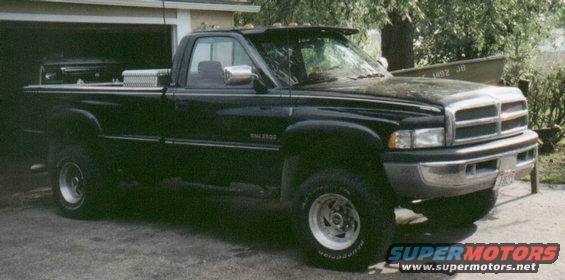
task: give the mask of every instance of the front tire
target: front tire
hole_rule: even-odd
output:
[[[395,223],[394,216],[394,211],[384,192],[376,186],[371,186],[365,178],[344,170],[329,169],[314,174],[303,183],[296,194],[293,203],[293,222],[298,241],[309,257],[319,265],[340,269],[362,269],[376,262],[385,252],[394,234]]]
[[[49,167],[49,175],[51,183],[53,196],[56,204],[65,216],[73,218],[91,218],[97,216],[102,209],[105,195],[108,190],[108,174],[104,174],[103,170],[97,161],[94,155],[85,148],[79,145],[68,145],[58,149],[53,146],[50,150]]]

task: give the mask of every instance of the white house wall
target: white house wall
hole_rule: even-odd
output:
[[[17,2],[7,1],[9,2],[0,1],[0,20],[19,21],[52,22],[87,23],[129,24],[163,24],[163,10],[159,9],[130,7],[108,6],[83,5],[56,3],[32,2],[23,1]],[[173,25],[177,25],[176,10],[172,9],[165,10],[166,24]]]
[[[115,24],[168,25],[172,27],[171,41],[173,53],[181,39],[191,32],[200,30],[202,23],[230,29],[234,24],[234,11],[212,10],[188,9],[168,5],[164,13],[161,7],[143,7],[108,5],[95,5],[91,3],[77,4],[82,1],[47,1],[0,1],[0,21],[56,22],[65,23]],[[102,3],[101,0],[95,3]],[[239,5],[230,5],[235,7]]]
[[[206,23],[208,25],[215,25],[223,29],[232,28],[234,25],[234,14],[231,12],[211,11],[195,10],[191,10],[192,28],[193,31],[199,31],[201,27],[202,23]]]

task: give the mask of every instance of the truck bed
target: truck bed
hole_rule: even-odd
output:
[[[157,118],[160,114],[164,87],[127,87],[120,83],[100,83],[98,84],[70,84],[48,85],[34,85],[24,87],[18,102],[19,110],[21,114],[20,125],[21,131],[19,140],[25,147],[46,156],[48,131],[63,125],[51,120],[61,114],[74,114],[95,120],[103,130],[101,131],[102,135],[126,135],[130,134],[149,135],[154,134],[159,131],[160,122]]]

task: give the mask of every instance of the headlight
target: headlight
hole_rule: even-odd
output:
[[[444,146],[445,142],[445,133],[444,128],[424,128],[426,129],[404,130],[399,130],[393,133],[389,138],[388,147],[392,149],[426,148],[433,147],[437,147]]]

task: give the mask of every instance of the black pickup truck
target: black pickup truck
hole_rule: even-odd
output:
[[[83,217],[103,212],[117,180],[134,180],[154,185],[166,178],[177,178],[179,186],[207,192],[292,202],[292,218],[297,238],[307,254],[319,263],[339,267],[358,267],[368,265],[387,249],[395,227],[394,208],[400,205],[417,209],[430,219],[452,224],[470,224],[489,213],[496,200],[498,187],[509,184],[517,177],[529,173],[537,159],[537,135],[527,128],[527,101],[517,88],[497,87],[467,82],[421,78],[397,78],[345,38],[356,29],[313,27],[253,28],[192,33],[180,43],[171,69],[125,71],[123,84],[41,85],[25,87],[22,94],[26,102],[24,131],[48,144],[47,164],[55,201],[66,216]]]

